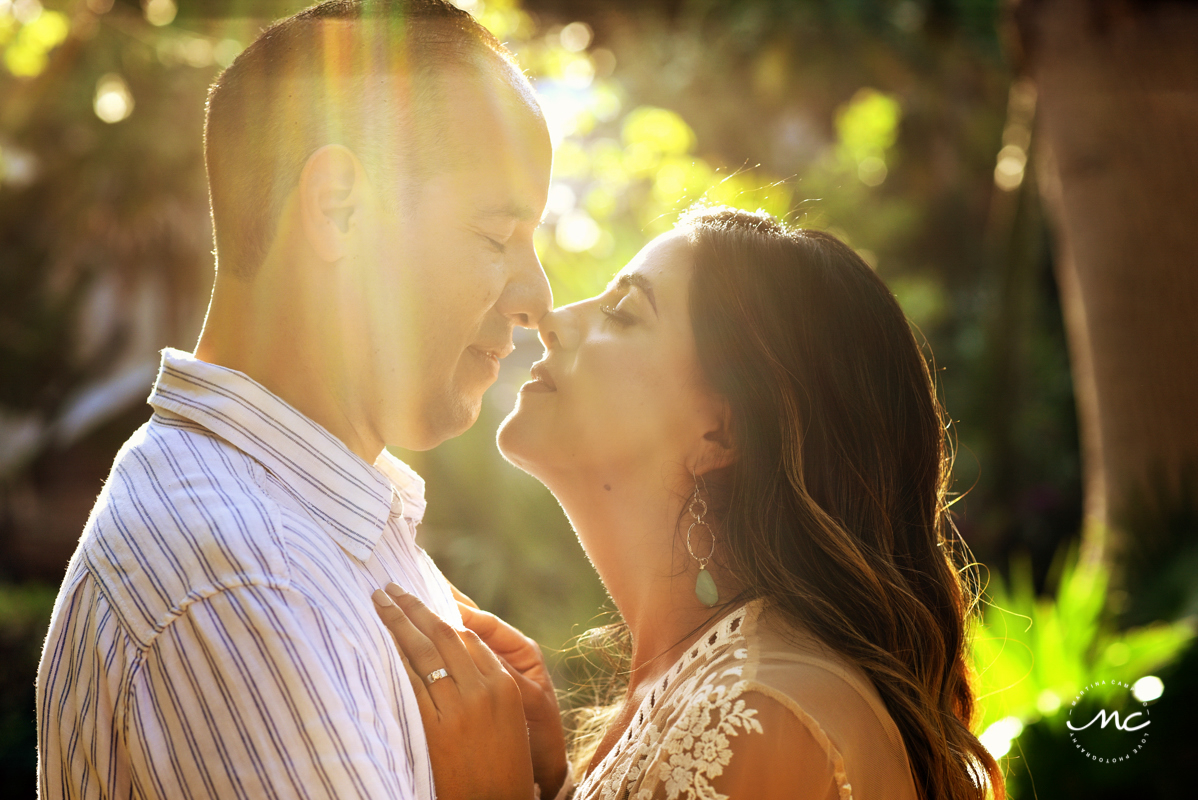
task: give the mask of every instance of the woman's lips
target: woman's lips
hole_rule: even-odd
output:
[[[531,372],[533,379],[522,386],[520,392],[555,392],[557,387],[548,371],[544,366],[543,362],[539,362],[533,365]]]

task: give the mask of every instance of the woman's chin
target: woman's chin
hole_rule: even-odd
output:
[[[542,438],[526,410],[522,410],[519,398],[515,407],[499,426],[496,437],[496,443],[499,451],[504,458],[515,466],[535,476],[535,469],[538,451],[542,448],[537,446],[538,440]]]

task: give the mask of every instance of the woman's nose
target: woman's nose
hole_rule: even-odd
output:
[[[538,324],[538,335],[548,353],[558,349],[572,350],[577,346],[578,332],[578,325],[573,306],[565,306],[545,313],[541,318]]]

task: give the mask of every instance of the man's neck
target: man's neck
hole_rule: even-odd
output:
[[[247,283],[233,279],[218,279],[194,356],[201,360],[242,372],[330,432],[364,461],[373,464],[385,445],[361,405],[351,402],[356,390],[345,368],[345,359],[340,357],[339,333],[328,329],[327,322],[303,311],[320,307],[296,296],[305,290],[298,282],[273,281],[267,276],[259,276]]]

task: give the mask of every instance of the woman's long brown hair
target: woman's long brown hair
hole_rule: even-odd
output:
[[[690,240],[694,269],[690,292],[690,311],[702,374],[711,388],[729,401],[737,458],[731,466],[704,475],[720,531],[719,565],[743,590],[736,601],[765,596],[869,676],[902,734],[918,791],[927,799],[1004,797],[1000,768],[971,731],[975,706],[967,658],[969,621],[978,589],[946,509],[950,461],[945,428],[929,369],[899,304],[878,276],[852,249],[825,232],[787,228],[770,216],[719,207],[691,212],[679,224]]]

